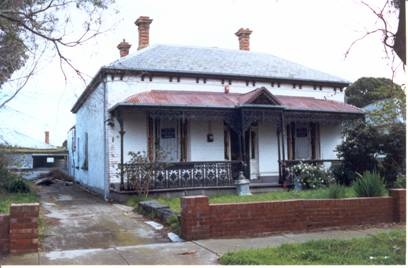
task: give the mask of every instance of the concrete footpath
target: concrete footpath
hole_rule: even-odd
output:
[[[389,228],[379,228],[375,228],[344,230],[337,230],[303,233],[291,233],[255,238],[223,239],[212,239],[187,242],[169,243],[159,243],[129,246],[121,246],[105,248],[53,251],[30,254],[9,256],[1,260],[0,263],[4,265],[50,265],[124,265],[128,264],[133,265],[153,265],[157,264],[168,265],[197,265],[204,264],[209,265],[218,264],[218,258],[226,252],[234,251],[251,248],[275,247],[283,244],[294,243],[300,243],[312,240],[327,239],[349,239],[367,236],[390,230]],[[401,225],[399,226],[392,226],[392,228],[406,228]]]

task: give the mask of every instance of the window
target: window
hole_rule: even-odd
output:
[[[88,134],[89,133],[85,132],[85,136],[83,137],[85,137],[84,146],[84,158],[83,163],[81,168],[85,170],[88,170]]]
[[[78,166],[76,166],[76,169],[79,169],[80,157],[80,151],[79,153],[80,149],[79,151],[80,146],[79,148],[80,144],[80,139],[78,136],[77,141],[77,146],[75,146],[79,149],[77,151],[76,149],[77,155],[77,162]]]

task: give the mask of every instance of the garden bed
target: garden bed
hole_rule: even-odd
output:
[[[9,193],[0,191],[0,213],[9,213],[9,210],[11,203],[16,203],[14,204],[21,203],[29,203],[38,202],[38,197],[34,192],[26,193]]]
[[[220,259],[221,264],[234,265],[309,265],[313,264],[326,265],[376,265],[380,264],[391,265],[405,265],[406,239],[406,231],[403,229],[395,229],[389,232],[386,232],[364,238],[357,238],[350,240],[320,240],[297,244],[288,244],[273,248],[255,249],[246,250],[225,254]]]
[[[229,195],[217,195],[209,197],[210,204],[229,203],[257,202],[266,201],[280,200],[301,199],[324,199],[329,198],[329,188],[322,188],[315,190],[291,191],[285,191],[287,190],[269,192],[269,193],[254,194],[250,196],[240,196],[231,194]],[[156,200],[160,203],[164,205],[168,205],[172,210],[179,213],[181,209],[180,206],[180,198],[171,198],[157,197]],[[347,187],[345,192],[346,198],[352,197],[356,197],[355,193],[351,187]]]

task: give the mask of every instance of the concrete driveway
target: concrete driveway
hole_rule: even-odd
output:
[[[46,227],[42,230],[41,245],[41,251],[71,250],[99,248],[108,248],[118,246],[136,245],[168,242],[168,239],[161,233],[155,230],[148,225],[144,223],[145,219],[140,215],[133,212],[131,207],[104,202],[101,198],[93,195],[83,190],[76,185],[70,186],[66,186],[60,182],[49,186],[42,186],[38,187],[38,194],[40,195],[41,205],[40,212]]]

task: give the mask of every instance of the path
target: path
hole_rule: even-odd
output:
[[[75,186],[65,186],[61,184],[57,184],[48,187],[44,186],[38,190],[41,197],[41,213],[47,223],[41,243],[41,249],[39,253],[19,255],[10,255],[4,259],[0,260],[0,264],[27,265],[45,264],[60,265],[68,264],[77,265],[126,265],[161,264],[165,265],[176,264],[186,265],[211,264],[217,264],[218,257],[227,252],[250,248],[259,248],[290,243],[299,243],[319,239],[348,239],[366,236],[389,230],[389,228],[376,228],[345,230],[336,230],[293,234],[291,233],[264,237],[232,239],[213,239],[174,243],[170,243],[165,234],[152,228],[141,215],[133,212],[130,207],[117,204],[109,204]]]

